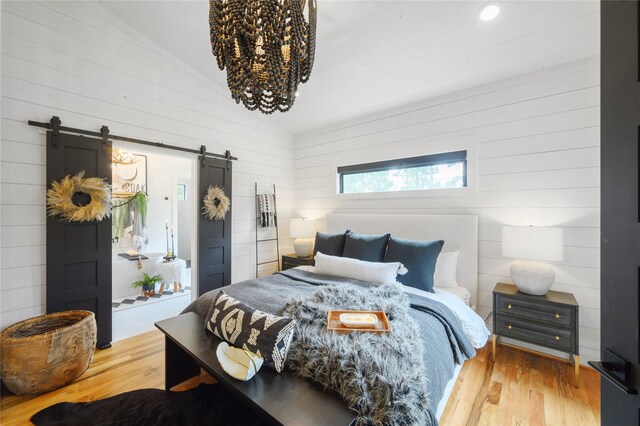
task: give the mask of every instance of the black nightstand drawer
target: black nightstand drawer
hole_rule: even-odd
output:
[[[282,262],[282,270],[285,270],[293,268],[304,265],[305,264],[300,263],[296,263],[284,260]]]
[[[307,265],[314,265],[314,260],[312,256],[308,257],[299,257],[294,254],[287,255],[282,255],[282,270],[285,270],[300,266]]]
[[[568,327],[574,327],[575,321],[575,307],[559,305],[560,304],[547,304],[537,301],[535,302],[502,295],[498,295],[495,308],[498,314],[506,314],[522,318],[550,324]]]
[[[549,326],[543,324],[530,322],[513,316],[497,314],[495,328],[496,333],[505,337],[509,337],[525,341],[561,351],[577,353],[574,335],[571,330]]]

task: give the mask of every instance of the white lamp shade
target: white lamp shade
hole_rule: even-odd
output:
[[[517,226],[505,226],[502,230],[502,254],[506,257],[528,260],[557,261],[563,261],[563,228],[551,227]]]
[[[315,220],[307,219],[290,219],[290,236],[293,238],[310,238],[316,236],[316,225]]]

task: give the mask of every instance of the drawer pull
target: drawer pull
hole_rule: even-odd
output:
[[[560,319],[560,314],[558,313],[556,313],[555,316],[556,319]]]
[[[560,336],[555,336],[556,341],[559,341],[560,340]]]
[[[508,309],[512,309],[512,305],[510,304],[508,304],[507,307]]]
[[[510,324],[507,325],[507,326],[510,331],[512,329],[512,325]]]

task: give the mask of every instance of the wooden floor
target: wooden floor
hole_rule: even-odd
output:
[[[565,363],[505,347],[499,347],[497,359],[495,363],[489,359],[489,345],[479,351],[477,356],[465,363],[441,419],[441,425],[555,425],[584,426],[600,424],[600,379],[598,374],[590,368],[580,368],[580,386],[576,389],[573,384],[573,367]]]
[[[475,358],[465,363],[441,420],[441,425],[588,425],[600,424],[599,377],[595,372],[585,368],[581,369],[581,386],[577,389],[573,387],[571,366],[508,348],[500,348],[496,364],[488,359],[488,350],[482,349]],[[70,385],[47,394],[32,398],[13,396],[3,389],[0,405],[0,423],[4,426],[29,424],[29,418],[38,411],[55,403],[67,401],[77,402],[94,400],[141,388],[164,388],[164,336],[158,331],[154,331],[115,343],[111,349],[96,352],[91,367],[80,378]],[[207,375],[180,386],[184,390],[201,382],[213,382]]]

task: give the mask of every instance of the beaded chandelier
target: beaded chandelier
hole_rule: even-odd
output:
[[[315,0],[210,0],[210,32],[212,49],[221,70],[227,69],[227,83],[231,91],[232,97],[237,103],[241,102],[250,110],[258,109],[265,114],[270,114],[276,111],[287,112],[292,106],[296,98],[298,85],[308,81],[313,65],[315,50],[316,16],[317,8]],[[305,22],[305,6],[307,6],[308,20]]]

